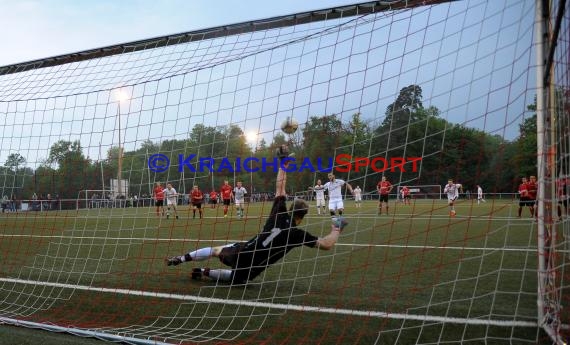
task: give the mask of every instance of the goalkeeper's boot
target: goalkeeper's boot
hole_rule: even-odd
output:
[[[182,263],[182,261],[178,256],[167,259],[166,262],[167,266],[176,266]]]
[[[200,268],[194,268],[191,274],[191,278],[194,280],[201,280],[202,278],[202,269]]]

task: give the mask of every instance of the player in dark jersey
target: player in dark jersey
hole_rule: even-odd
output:
[[[173,257],[166,260],[167,266],[174,266],[189,261],[202,261],[216,256],[223,263],[232,269],[193,268],[192,279],[200,279],[204,276],[213,280],[226,282],[234,284],[244,284],[256,277],[271,265],[279,261],[292,249],[296,247],[305,246],[326,250],[333,248],[337,241],[340,233],[348,223],[342,218],[334,219],[331,227],[331,231],[327,236],[320,238],[296,227],[300,225],[308,211],[308,205],[304,200],[296,199],[287,211],[285,188],[286,184],[286,172],[280,167],[277,175],[276,186],[276,196],[269,217],[260,233],[248,241],[229,244],[223,246],[202,248],[182,255]],[[287,145],[283,145],[277,151],[277,156],[281,159],[283,167],[287,169],[289,153]]]

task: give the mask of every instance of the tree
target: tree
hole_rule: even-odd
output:
[[[18,153],[13,153],[8,156],[8,157],[5,163],[5,166],[11,169],[14,169],[15,174],[16,173],[19,166],[25,164],[26,160],[25,158]]]
[[[72,142],[63,140],[60,140],[52,145],[49,155],[45,162],[49,165],[52,165],[56,164],[60,166],[64,161],[75,160],[80,159],[78,158],[84,159],[80,142],[81,141],[77,140]]]
[[[397,99],[386,108],[386,116],[383,125],[389,125],[395,123],[399,124],[409,122],[414,120],[413,114],[418,114],[418,110],[423,108],[422,101],[422,90],[420,86],[413,84],[415,85],[410,85],[401,89]]]
[[[50,181],[48,185],[41,185],[42,189],[37,192],[44,193],[59,194],[61,198],[72,199],[76,198],[81,190],[85,190],[88,185],[88,181],[91,181],[89,160],[83,155],[82,148],[79,140],[71,141],[60,140],[51,146],[49,155],[45,162],[48,166],[42,180],[43,182],[46,178]],[[52,168],[57,164],[57,169]]]
[[[21,188],[24,184],[24,180],[25,172],[19,170],[18,168],[26,163],[26,159],[18,153],[11,153],[7,158],[5,165],[8,171],[4,171],[2,175],[5,175],[4,186],[11,186],[12,188],[11,194],[17,194],[16,188]]]
[[[523,121],[519,126],[519,136],[514,143],[517,152],[512,156],[511,166],[515,168],[520,176],[528,176],[537,174],[537,126],[536,103],[536,98],[535,103],[527,106],[527,110],[535,112],[533,115],[523,120]]]

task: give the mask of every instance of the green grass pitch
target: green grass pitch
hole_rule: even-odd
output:
[[[537,340],[536,315],[536,223],[525,210],[523,218],[516,217],[518,205],[512,200],[498,199],[479,205],[473,200],[461,200],[457,207],[457,217],[450,218],[445,200],[416,200],[410,206],[390,201],[389,214],[377,215],[377,201],[366,201],[357,209],[353,201],[345,200],[346,216],[350,223],[333,251],[319,251],[305,247],[297,248],[245,288],[190,280],[191,269],[196,266],[222,267],[218,260],[165,267],[164,258],[201,247],[249,239],[260,230],[271,203],[248,204],[245,220],[237,219],[233,213],[225,219],[220,209],[205,209],[205,219],[193,219],[187,205],[179,208],[179,220],[156,217],[152,208],[103,209],[5,214],[0,218],[1,253],[0,292],[2,316],[34,321],[98,329],[120,328],[123,336],[146,334],[149,339],[176,343],[182,341],[204,341],[211,338],[230,342],[315,344],[344,343],[428,343],[432,342],[505,343],[507,339],[533,343]],[[0,334],[22,335],[22,343],[60,344],[68,340],[46,332],[5,326],[0,328]],[[330,230],[330,216],[317,214],[314,203],[302,227],[315,235],[326,235]],[[93,344],[94,340],[77,337],[71,341],[76,344]]]

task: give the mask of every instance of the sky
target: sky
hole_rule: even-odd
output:
[[[282,1],[250,0],[246,1],[230,0],[217,1],[205,0],[50,0],[0,0],[0,21],[4,29],[0,31],[0,41],[3,45],[0,61],[1,66],[121,43],[229,24],[355,3],[353,0],[292,0]]]
[[[337,26],[333,20],[323,32],[322,22],[302,26],[234,36],[120,55],[53,68],[54,74],[31,71],[0,77],[0,115],[6,114],[4,122],[0,121],[0,164],[10,152],[23,152],[32,166],[47,156],[49,147],[59,140],[80,140],[90,159],[103,159],[109,147],[118,143],[118,133],[122,133],[121,141],[127,150],[134,150],[148,139],[159,142],[166,138],[187,139],[189,128],[202,123],[211,126],[239,125],[246,133],[254,131],[270,142],[281,121],[293,114],[302,124],[312,116],[337,114],[345,121],[357,111],[378,123],[383,120],[387,106],[393,102],[402,88],[415,83],[422,87],[424,107],[436,106],[446,120],[512,139],[518,134],[518,125],[533,97],[532,15],[532,4],[524,0],[495,1],[470,0],[387,15],[379,14],[374,22],[366,17]],[[0,56],[0,66],[172,34],[331,7],[351,4],[353,0],[264,2],[212,1],[54,1],[0,1],[0,20],[8,30],[0,30],[3,47]],[[123,83],[131,97],[119,107],[111,94]]]

